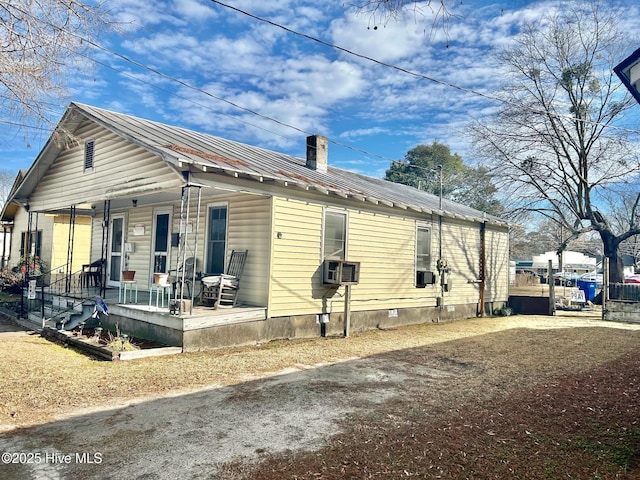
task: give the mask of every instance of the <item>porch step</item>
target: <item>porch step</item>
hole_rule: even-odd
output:
[[[72,330],[77,327],[82,323],[88,327],[97,326],[99,323],[99,319],[92,319],[95,307],[95,302],[85,301],[80,304],[74,305],[72,310],[65,314],[63,318],[56,322],[56,329]]]

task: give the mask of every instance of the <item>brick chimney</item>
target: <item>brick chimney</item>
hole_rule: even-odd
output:
[[[328,138],[320,135],[312,135],[306,138],[306,167],[323,173],[327,173],[328,155]]]

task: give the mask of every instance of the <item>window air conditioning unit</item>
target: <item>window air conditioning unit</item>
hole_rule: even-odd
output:
[[[423,288],[427,285],[432,285],[436,283],[436,276],[434,272],[430,271],[420,270],[416,270],[416,287]]]
[[[353,262],[342,260],[333,260],[325,259],[323,267],[323,284],[344,285],[359,284],[359,276],[360,262]]]

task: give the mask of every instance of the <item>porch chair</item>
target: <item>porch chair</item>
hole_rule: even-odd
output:
[[[172,291],[179,296],[184,296],[184,298],[191,298],[194,270],[196,267],[196,261],[195,257],[188,257],[184,263],[184,268],[181,261],[176,269],[169,271],[169,275],[172,286]],[[187,291],[187,296],[184,295],[184,290],[185,286]]]
[[[102,275],[103,267],[105,262],[104,259],[99,259],[89,264],[85,264],[82,266],[82,270],[80,274],[80,281],[81,287],[100,287],[102,282]]]
[[[203,277],[201,281],[201,302],[207,304],[211,302],[215,302],[214,309],[235,307],[241,278],[246,261],[248,250],[240,251],[233,250],[230,257],[226,272],[220,275]]]

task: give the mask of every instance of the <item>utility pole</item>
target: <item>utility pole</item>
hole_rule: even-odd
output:
[[[442,210],[443,190],[443,168],[442,164],[438,164],[437,168],[439,172],[439,210]]]

